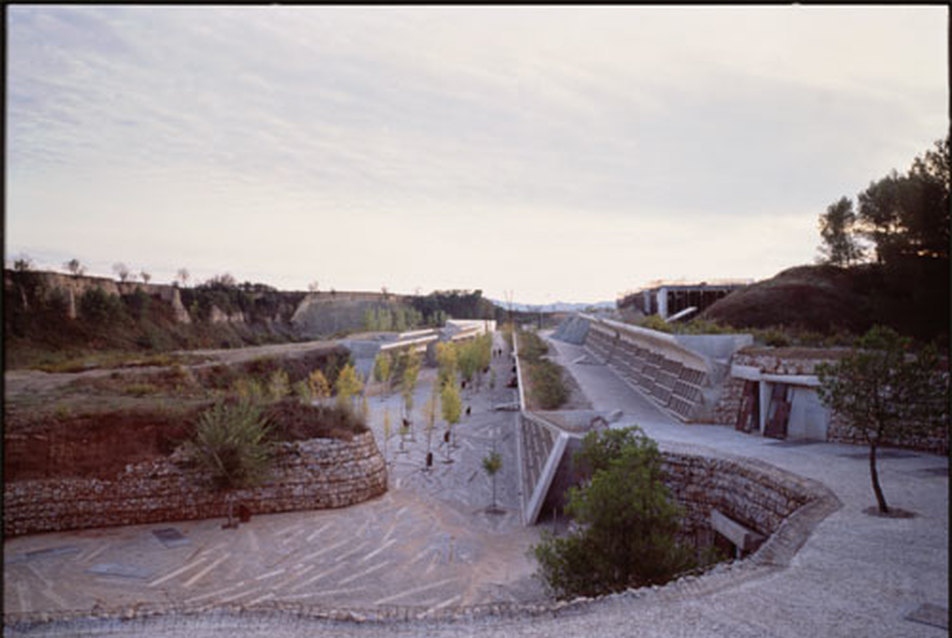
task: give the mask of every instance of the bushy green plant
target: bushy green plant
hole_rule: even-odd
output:
[[[544,410],[554,410],[559,408],[568,400],[570,393],[562,378],[562,369],[555,363],[545,360],[540,360],[530,365],[529,373],[531,384],[531,394],[538,406]]]
[[[785,333],[778,329],[771,329],[763,332],[763,338],[765,345],[775,347],[786,347],[791,345],[791,340]]]
[[[188,448],[192,459],[207,472],[214,486],[224,490],[254,486],[267,478],[272,462],[273,444],[267,440],[270,428],[259,407],[248,400],[235,403],[219,403],[199,414],[194,436],[190,441]]]
[[[293,441],[317,438],[328,438],[350,440],[353,436],[367,431],[366,422],[357,411],[332,405],[310,405],[293,398],[288,398],[265,405],[261,410],[271,425],[269,437],[279,441]]]
[[[681,515],[662,481],[660,455],[654,442],[637,426],[620,430],[608,430],[587,435],[576,458],[588,477],[581,486],[569,489],[566,511],[574,519],[578,529],[561,538],[544,532],[542,542],[532,548],[544,580],[557,597],[594,596],[652,584],[661,584],[696,565],[692,550],[676,540]]]
[[[640,326],[647,329],[668,333],[672,333],[674,330],[671,324],[667,322],[658,315],[647,315],[641,323]]]
[[[87,289],[80,298],[79,307],[81,317],[91,323],[102,325],[110,325],[122,320],[125,316],[125,310],[119,297],[105,292],[101,287]]]

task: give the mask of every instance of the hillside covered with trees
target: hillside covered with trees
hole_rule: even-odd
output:
[[[887,325],[902,333],[924,341],[936,339],[948,343],[950,312],[950,141],[948,136],[915,159],[904,174],[895,170],[873,182],[853,200],[843,196],[818,217],[821,242],[819,264],[788,269],[771,279],[732,293],[706,310],[704,318],[739,327],[797,326],[820,331],[846,330],[858,334],[877,324]]]

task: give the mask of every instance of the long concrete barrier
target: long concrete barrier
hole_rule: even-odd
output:
[[[589,324],[583,343],[584,347],[595,360],[610,367],[627,383],[668,414],[684,422],[708,422],[712,420],[713,412],[729,369],[730,356],[737,350],[753,342],[752,335],[673,335],[587,315],[581,314],[577,317]],[[566,331],[572,334],[579,334],[580,330],[576,327]]]

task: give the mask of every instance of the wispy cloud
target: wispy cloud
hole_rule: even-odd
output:
[[[816,217],[829,201],[854,192],[893,167],[902,168],[948,128],[944,11],[928,7],[680,7],[300,7],[12,6],[8,12],[8,248],[49,245],[58,250],[123,259],[130,244],[159,271],[201,261],[205,267],[273,273],[280,285],[303,285],[315,270],[336,273],[339,289],[386,277],[425,289],[478,280],[469,265],[481,252],[468,245],[477,239],[499,243],[503,228],[517,228],[528,240],[504,244],[517,252],[505,268],[480,268],[481,287],[498,292],[540,254],[560,273],[553,247],[612,265],[598,297],[658,276],[769,275],[757,245],[795,245],[796,251],[774,251],[797,263],[812,260]],[[605,248],[624,244],[626,236],[644,246],[675,242],[641,260],[621,262]],[[717,252],[682,249],[709,224],[725,234]],[[527,299],[570,279],[567,271],[558,277],[526,279]],[[419,252],[440,255],[438,274],[428,259],[399,256]],[[531,238],[540,223],[548,240],[534,246]],[[335,240],[315,251],[313,242],[330,235]]]

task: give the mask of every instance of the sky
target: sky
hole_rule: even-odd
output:
[[[852,197],[894,168],[901,172],[949,130],[948,9],[941,6],[674,6],[528,7],[7,5],[5,258],[27,256],[40,268],[58,269],[75,257],[93,274],[111,276],[118,261],[162,284],[186,267],[195,283],[223,273],[283,289],[388,290],[399,293],[478,288],[488,297],[534,303],[606,301],[661,280],[764,279],[817,258],[819,214],[842,196]]]

